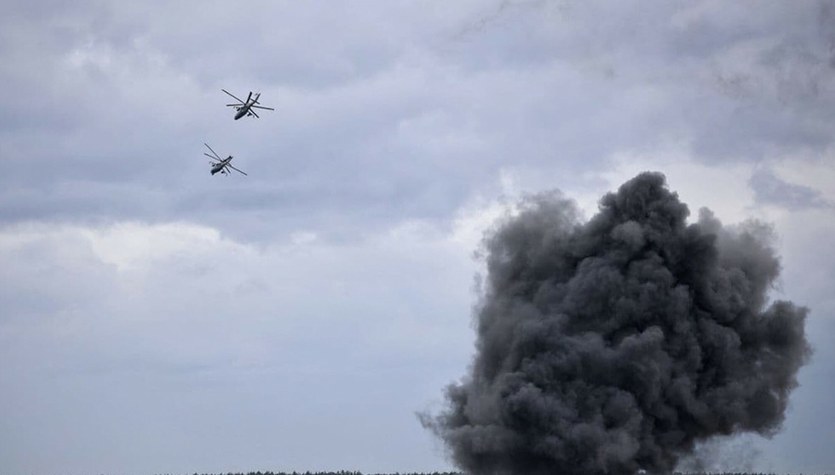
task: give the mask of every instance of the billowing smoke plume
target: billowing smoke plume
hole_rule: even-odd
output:
[[[781,269],[771,242],[771,228],[755,223],[725,229],[706,209],[697,223],[687,225],[688,208],[667,188],[662,174],[643,173],[602,199],[598,215],[581,224],[574,203],[553,194],[533,197],[524,202],[519,215],[503,223],[486,241],[488,275],[484,295],[477,312],[477,353],[464,382],[447,387],[447,407],[441,414],[421,416],[423,422],[446,442],[456,465],[472,474],[631,474],[642,468],[652,473],[667,472],[700,441],[716,435],[753,431],[768,435],[779,430],[798,369],[811,353],[803,332],[807,310],[784,300],[768,304],[767,293]]]

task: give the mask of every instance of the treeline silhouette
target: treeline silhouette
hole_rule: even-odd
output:
[[[195,473],[192,475],[466,475],[461,472],[398,472],[382,474],[384,473],[365,473],[358,471],[339,470],[341,471],[322,471],[316,472],[308,471],[300,472],[296,471],[290,472],[276,472],[268,471],[264,472],[260,471],[242,473],[244,472],[233,473],[233,472],[214,474],[201,474]],[[167,475],[171,474],[163,474]]]
[[[406,472],[384,473],[365,473],[358,471],[353,471],[341,470],[339,471],[326,471],[314,472],[308,471],[300,472],[296,471],[290,472],[278,472],[268,471],[264,472],[260,471],[242,473],[244,472],[233,473],[233,472],[214,474],[201,474],[195,473],[192,475],[467,475],[462,472]],[[769,472],[674,472],[669,475],[777,475],[777,474]],[[799,475],[805,475],[801,472]]]
[[[231,472],[215,474],[201,474],[195,473],[192,475],[466,475],[461,472],[407,472],[381,473],[365,473],[358,471],[339,470],[341,471],[319,471],[315,472],[311,471],[298,472],[300,471],[286,472],[261,471],[253,472],[241,472],[235,473]],[[162,474],[169,475],[171,474]]]

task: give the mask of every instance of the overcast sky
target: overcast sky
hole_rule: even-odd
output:
[[[726,225],[758,218],[775,226],[784,272],[773,295],[811,308],[806,330],[816,353],[801,373],[783,431],[770,439],[752,437],[720,444],[715,468],[810,472],[835,471],[835,293],[835,1],[596,1],[562,0],[142,2],[4,0],[0,6],[0,454],[0,473],[179,473],[263,470],[431,471],[451,468],[440,443],[421,427],[414,412],[440,407],[444,385],[463,376],[473,353],[472,306],[476,303],[481,235],[519,196],[558,187],[591,217],[600,196],[643,170],[661,171],[692,212],[708,206]],[[275,111],[235,121],[222,87],[243,98],[252,89]],[[250,176],[210,176],[202,142],[207,143]]]

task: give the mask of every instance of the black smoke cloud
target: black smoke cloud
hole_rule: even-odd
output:
[[[446,389],[447,406],[439,415],[421,414],[421,422],[444,440],[456,465],[472,474],[629,474],[643,468],[651,473],[670,472],[681,456],[691,453],[696,442],[715,436],[751,431],[770,436],[780,428],[797,373],[811,353],[803,332],[807,310],[784,300],[768,304],[767,293],[781,270],[769,227],[755,222],[725,228],[705,209],[696,223],[687,225],[688,208],[666,187],[664,175],[644,172],[601,199],[599,214],[582,224],[574,203],[556,194],[538,195],[523,202],[519,215],[504,222],[486,239],[487,281],[477,312],[477,352],[467,377]]]

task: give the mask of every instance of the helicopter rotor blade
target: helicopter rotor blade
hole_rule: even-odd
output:
[[[213,159],[214,158],[218,160],[221,160],[219,156],[217,154],[208,144],[204,142],[204,144],[214,155]]]
[[[243,171],[236,168],[230,164],[227,164],[228,167],[246,176],[248,176],[247,173],[243,172]]]
[[[209,158],[214,161],[211,163],[215,163],[218,159],[215,157],[206,153],[203,154]]]
[[[240,99],[227,91],[225,89],[221,89],[222,91],[232,97],[236,100],[242,103],[245,102]]]
[[[257,118],[260,118],[256,112],[252,110],[252,107],[251,109],[250,107],[249,112]]]
[[[250,107],[261,109],[274,111],[275,109],[270,107],[258,106],[259,105],[254,105]]]

